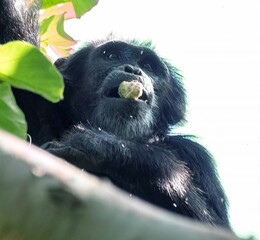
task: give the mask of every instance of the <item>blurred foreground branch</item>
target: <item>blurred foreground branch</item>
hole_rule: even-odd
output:
[[[233,234],[221,229],[208,227],[171,213],[161,210],[135,198],[131,198],[108,182],[81,171],[62,160],[55,157],[10,135],[0,131],[0,240],[7,240],[84,240],[88,239],[99,240],[135,240],[139,239],[146,240],[164,240],[168,239],[175,240],[202,240],[206,239],[217,240],[228,240],[237,239]]]

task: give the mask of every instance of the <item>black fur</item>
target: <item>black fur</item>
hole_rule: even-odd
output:
[[[66,59],[61,59],[56,62],[56,66],[64,76],[65,84],[65,100],[57,104],[52,104],[32,94],[14,90],[18,103],[25,112],[29,127],[29,133],[36,144],[40,145],[44,143],[43,148],[92,173],[109,178],[113,183],[130,193],[169,210],[212,225],[220,225],[229,228],[229,223],[227,215],[227,201],[221,185],[211,156],[205,148],[196,142],[190,137],[169,134],[169,127],[178,125],[184,121],[186,108],[186,99],[181,77],[176,69],[157,55],[153,49],[147,44],[134,41],[120,41],[108,39],[91,43]],[[0,33],[0,43],[15,39],[27,40],[33,43],[37,42],[37,31],[28,24],[22,24],[12,6],[13,0],[0,5],[0,26],[6,25],[6,29],[19,28],[20,25],[28,27],[22,28],[24,32],[17,34],[9,30]],[[118,97],[117,89],[121,81],[138,80],[144,87],[143,95],[137,100],[125,99]],[[30,38],[35,30],[34,39]]]

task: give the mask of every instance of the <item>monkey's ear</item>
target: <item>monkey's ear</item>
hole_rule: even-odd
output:
[[[73,71],[70,71],[70,69],[68,65],[69,61],[69,57],[65,57],[67,58],[60,58],[55,61],[54,64],[57,69],[61,74],[63,78],[65,83],[66,83],[66,86],[69,85],[75,81],[69,79],[73,79],[75,74],[74,73]]]
[[[55,65],[57,69],[61,69],[64,63],[66,62],[67,58],[61,58],[57,59],[54,63],[54,65]]]

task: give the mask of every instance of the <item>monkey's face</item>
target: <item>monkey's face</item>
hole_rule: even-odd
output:
[[[181,87],[179,87],[169,68],[163,60],[152,50],[148,48],[121,41],[110,41],[96,45],[92,45],[81,50],[67,60],[60,69],[65,79],[65,100],[71,118],[74,123],[90,124],[90,125],[115,134],[127,139],[146,136],[156,132],[157,128],[163,124],[167,127],[171,120],[177,121],[175,110],[183,106],[184,99],[184,94]],[[181,106],[176,106],[171,103],[176,99]],[[178,98],[180,92],[183,96]],[[69,99],[69,104],[66,100]]]

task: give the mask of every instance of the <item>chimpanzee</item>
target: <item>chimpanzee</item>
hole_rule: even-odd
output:
[[[204,147],[195,141],[193,137],[174,134],[169,130],[173,126],[177,126],[185,121],[186,101],[186,96],[181,77],[177,69],[164,59],[158,56],[153,48],[146,42],[139,42],[132,40],[107,39],[91,42],[71,56],[57,61],[56,66],[64,77],[65,85],[64,100],[57,104],[50,103],[40,97],[25,91],[14,89],[14,93],[19,105],[25,113],[29,128],[29,132],[35,144],[81,168],[96,175],[109,178],[114,184],[132,194],[168,210],[184,215],[211,225],[220,225],[230,229],[227,211],[227,200],[221,185],[212,157]],[[13,40],[26,40],[38,46],[37,6],[29,6],[25,4],[15,5],[16,0],[2,0],[0,4],[0,44]]]

